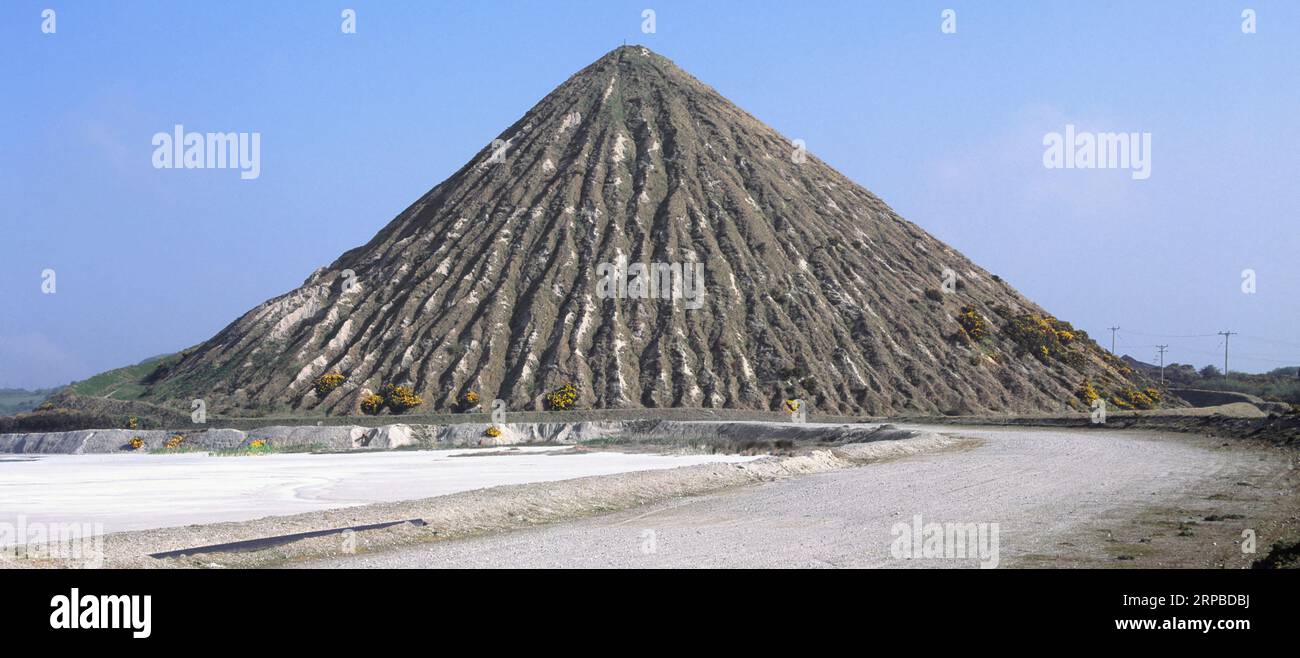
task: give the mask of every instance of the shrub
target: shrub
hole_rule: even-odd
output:
[[[1084,403],[1089,406],[1100,397],[1090,380],[1085,379],[1075,391],[1075,396]]]
[[[1059,341],[1051,324],[1044,318],[1035,314],[1022,314],[1011,317],[1005,329],[1006,335],[1018,346],[1023,350],[1041,359],[1045,359],[1051,355],[1054,347],[1059,346]]]
[[[793,415],[800,409],[800,401],[793,399],[786,399],[783,405],[783,408],[786,413]]]
[[[323,398],[333,391],[346,379],[344,375],[338,372],[328,372],[318,376],[314,382],[314,388],[317,396]]]
[[[1077,369],[1081,370],[1087,365],[1087,358],[1083,352],[1076,349],[1066,351],[1060,355],[1061,361]]]
[[[485,431],[485,436],[492,438],[500,437],[502,433],[501,429],[494,425],[488,427]]]
[[[185,440],[183,436],[179,435],[174,435],[165,442],[164,447],[169,450],[175,450],[181,447]]]
[[[801,379],[807,377],[809,372],[806,366],[799,364],[792,366],[783,366],[777,373],[780,379]]]
[[[1019,314],[1011,317],[1004,330],[1007,336],[1020,348],[1044,362],[1053,357],[1077,368],[1082,367],[1086,362],[1086,358],[1082,353],[1069,349],[1070,345],[1086,337],[1085,333],[1076,330],[1068,323],[1051,316],[1042,316],[1035,314]]]
[[[1133,391],[1126,391],[1129,397],[1130,402],[1137,408],[1142,409],[1151,409],[1155,407],[1155,401],[1143,391],[1131,390]]]
[[[959,313],[958,321],[965,335],[972,340],[977,341],[982,339],[987,336],[987,322],[983,316],[971,306],[963,306]]]
[[[43,405],[36,411],[16,414],[11,416],[0,416],[0,434],[38,432],[50,432],[113,428],[122,428],[125,423],[124,417],[119,414],[100,410],[91,410],[49,406]],[[146,416],[139,419],[139,428],[165,426],[178,426],[190,417],[166,412],[153,417]]]
[[[943,297],[942,293],[937,289],[933,288],[929,288],[924,291],[924,296],[932,301],[941,301]]]
[[[572,383],[565,383],[548,394],[547,399],[549,405],[552,410],[567,410],[573,408],[578,398],[578,390]]]
[[[133,450],[139,450],[143,448],[145,444],[144,440],[139,437],[133,437],[128,443],[129,447]]]
[[[138,418],[133,416],[128,418],[127,425],[127,429],[133,430],[138,429]]]
[[[361,397],[360,408],[365,415],[377,415],[382,410],[385,401],[383,397],[377,394],[371,393]]]
[[[408,386],[397,386],[389,384],[382,387],[380,392],[387,407],[396,415],[423,404],[423,400],[415,394]]]
[[[475,407],[480,403],[480,396],[477,391],[471,390],[462,395],[459,401],[460,407],[462,411],[466,411]]]
[[[1155,400],[1150,397],[1147,393],[1131,388],[1122,388],[1112,396],[1112,402],[1122,408],[1151,409],[1155,407]]]
[[[1108,351],[1102,351],[1101,354],[1104,361],[1120,374],[1127,376],[1132,374],[1132,368],[1125,363],[1121,358]]]

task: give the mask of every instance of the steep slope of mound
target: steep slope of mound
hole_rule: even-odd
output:
[[[843,413],[957,412],[1059,410],[1080,404],[1079,385],[1090,378],[1101,392],[1136,387],[1127,368],[977,265],[893,212],[885,203],[810,154],[802,159],[790,141],[655,53],[632,45],[607,54],[560,85],[462,168],[391,221],[371,241],[312,274],[300,288],[260,305],[207,341],[160,367],[143,381],[142,399],[187,407],[191,398],[205,398],[210,412],[275,411],[357,414],[361,397],[385,384],[409,385],[429,410],[454,408],[467,391],[506,400],[510,408],[546,408],[547,393],[568,382],[577,387],[577,407],[722,407],[777,409],[786,398],[805,398],[815,410]],[[683,299],[602,298],[603,266],[623,259],[633,263],[703,264],[704,292],[694,305]],[[344,375],[343,384],[319,394],[312,383],[327,371]]]

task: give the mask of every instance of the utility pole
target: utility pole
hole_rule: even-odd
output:
[[[1228,347],[1229,337],[1236,334],[1237,332],[1226,331],[1222,331],[1217,334],[1224,336],[1224,349],[1225,353],[1224,360],[1224,370],[1223,375],[1226,381],[1229,372],[1228,359]]]
[[[1160,361],[1160,382],[1162,386],[1164,383],[1164,355],[1169,345],[1165,345],[1157,345]]]
[[[1121,328],[1118,326],[1108,328],[1112,331],[1112,349],[1111,347],[1112,354],[1116,354],[1116,338],[1115,340],[1116,332]]]

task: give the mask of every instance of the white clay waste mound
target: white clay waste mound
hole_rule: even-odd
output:
[[[383,502],[416,499],[502,485],[531,483],[709,463],[750,461],[756,457],[717,455],[679,455],[606,452],[555,454],[569,449],[555,446],[465,450],[394,451],[342,454],[276,454],[219,458],[207,453],[157,454],[11,456],[0,458],[0,519],[22,519],[27,523],[101,523],[105,533],[225,521],[234,521]]]

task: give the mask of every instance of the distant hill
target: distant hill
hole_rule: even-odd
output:
[[[1216,368],[1211,376],[1204,375],[1192,365],[1174,363],[1166,365],[1164,372],[1164,380],[1168,385],[1248,394],[1270,401],[1300,404],[1300,380],[1297,376],[1297,367],[1278,368],[1266,374],[1254,374],[1232,371],[1226,379]],[[1124,354],[1122,361],[1136,372],[1140,372],[1153,379],[1160,378],[1160,367],[1140,361]]]
[[[39,405],[60,389],[54,388],[33,390],[9,388],[0,389],[0,415],[10,415],[35,409]]]
[[[8,416],[33,410],[48,400],[61,407],[69,395],[75,395],[122,400],[135,400],[143,393],[150,374],[159,368],[179,358],[179,354],[164,354],[146,359],[136,364],[108,371],[66,386],[32,390],[17,388],[0,388],[0,416]]]
[[[1168,383],[1181,384],[1196,384],[1202,377],[1192,365],[1172,363],[1166,365],[1164,369],[1164,381]],[[1154,379],[1159,379],[1161,371],[1160,365],[1147,363],[1136,359],[1126,354],[1120,358],[1125,364],[1134,370]]]

